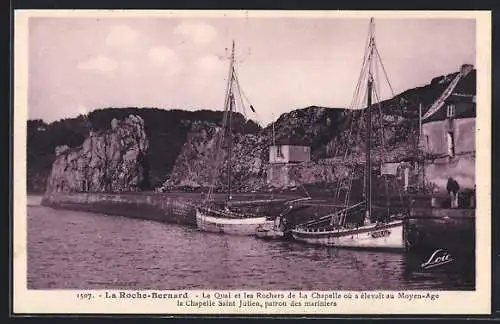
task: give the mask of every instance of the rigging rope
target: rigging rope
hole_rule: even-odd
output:
[[[260,125],[261,124],[261,120],[260,116],[256,111],[241,87],[239,81],[239,79],[233,67],[233,71],[234,81],[238,90],[241,105],[244,110],[244,114],[245,118],[247,118],[244,100],[246,100],[247,104],[249,105],[250,109],[257,117],[257,121]],[[307,190],[303,184],[301,183],[300,179],[292,174],[291,176],[292,180],[295,180],[299,187],[307,197],[311,197],[311,195]],[[274,126],[274,119],[273,121],[273,128]]]
[[[222,129],[216,131],[216,136],[218,136],[216,140],[215,156],[214,165],[211,169],[209,190],[204,200],[205,203],[210,200],[212,200],[214,190],[216,186],[217,180],[217,176],[221,163],[222,158],[220,152],[222,148],[224,142],[225,136],[225,131],[228,120],[228,106],[231,95],[233,91],[233,74],[232,71],[229,75],[227,86],[225,93],[224,108],[222,124]]]
[[[395,96],[394,91],[388,77],[385,67],[383,63],[380,55],[378,51],[377,47],[375,47],[375,51],[376,55],[384,73],[385,78],[388,83],[389,89],[390,87],[392,97],[394,97]]]
[[[352,136],[354,126],[360,121],[363,116],[363,111],[357,111],[361,105],[363,100],[366,100],[367,92],[363,91],[364,95],[361,99],[360,92],[365,89],[363,80],[365,80],[369,71],[370,59],[370,49],[368,45],[371,41],[370,32],[367,38],[366,44],[359,76],[349,108],[352,112],[351,113],[351,117],[348,134],[345,143],[345,150],[343,156],[343,160],[345,161],[350,152],[350,148],[353,144],[351,136]],[[346,179],[339,179],[337,182],[337,187],[335,196],[337,200],[340,196],[340,191],[342,190],[343,184]],[[335,151],[334,157],[337,156],[339,148],[342,146],[338,145]],[[349,193],[352,189],[352,181],[350,181],[348,187]],[[351,171],[351,173],[355,171]]]
[[[381,107],[381,103],[380,105],[381,100],[378,88],[375,88],[375,97],[378,103],[377,105],[379,109],[381,124],[380,126],[382,139],[381,146],[383,156],[388,156],[387,146],[384,139],[385,136],[384,131],[383,113]],[[389,205],[389,191],[388,193],[389,182],[386,175],[384,175],[385,185],[386,201],[388,217],[390,216]],[[394,189],[395,187],[402,205],[403,203],[403,197],[400,186],[399,186],[394,178],[390,183]],[[395,120],[394,122],[393,128],[396,129]]]
[[[379,64],[391,92],[392,97],[394,97],[394,91],[381,57],[374,40],[374,32],[375,26],[371,22],[368,37],[360,73],[349,109],[354,109],[362,106],[367,98],[367,89],[363,80],[375,76],[373,79],[375,85],[373,89],[374,96],[378,110],[380,126],[379,133],[380,138],[377,146],[380,145],[382,155],[378,158],[386,157],[388,152],[386,140],[384,115],[382,110],[380,84],[380,77]],[[353,111],[351,117],[347,138],[345,142],[346,145],[344,155],[344,161],[351,153],[352,139],[353,135],[358,136],[363,127],[354,128],[354,125],[364,121],[364,115],[370,107],[367,107],[359,112]],[[340,199],[340,192],[344,186],[345,181],[348,183],[348,189],[344,198],[345,206],[349,203],[350,197],[352,190],[352,178],[354,174],[354,170],[352,170],[350,175],[347,179],[339,180],[335,198]],[[383,174],[387,213],[390,217],[389,203],[390,197],[389,190],[390,182],[395,182],[395,179],[389,181],[387,175]],[[398,195],[401,202],[403,202],[402,192],[400,186],[396,186]],[[336,146],[334,157],[338,155],[341,145]],[[365,95],[363,96],[359,95],[362,90]],[[372,120],[368,122],[372,123]]]
[[[240,100],[239,99],[242,108],[245,119],[247,119],[246,108],[244,103],[243,100],[242,90],[240,86],[238,78],[236,72],[233,67],[233,76],[236,86],[237,87],[239,96],[238,96]],[[247,101],[248,103],[248,98]]]

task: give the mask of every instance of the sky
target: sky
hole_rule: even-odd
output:
[[[49,122],[63,118],[70,118],[99,108],[112,107],[150,107],[191,110],[223,108],[229,61],[227,55],[233,39],[236,43],[236,68],[241,86],[248,100],[256,108],[256,114],[248,111],[246,115],[264,126],[285,112],[313,105],[344,108],[350,104],[359,74],[368,30],[369,18],[254,17],[179,17],[31,17],[29,22],[28,109],[30,119],[42,119]],[[461,64],[476,64],[476,28],[474,20],[442,18],[380,19],[375,18],[375,34],[377,47],[395,94],[417,86],[428,84],[433,77],[458,71]],[[392,97],[389,86],[381,85],[381,99]]]

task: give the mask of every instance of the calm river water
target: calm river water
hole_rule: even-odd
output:
[[[269,242],[250,237],[240,237],[200,232],[195,228],[99,214],[53,209],[41,206],[35,197],[29,197],[28,213],[28,289],[155,289],[169,290],[186,289],[200,289],[333,290],[367,290],[434,289],[463,290],[474,289],[474,275],[462,265],[453,263],[425,270],[418,266],[429,257],[424,258],[389,252],[367,252],[308,246],[295,242],[281,241]],[[464,261],[473,267],[474,259]],[[456,260],[466,259],[453,255]]]

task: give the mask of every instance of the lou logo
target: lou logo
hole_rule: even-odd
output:
[[[435,267],[454,261],[453,257],[449,253],[442,249],[438,249],[431,255],[427,261],[421,264],[421,268],[427,269]]]

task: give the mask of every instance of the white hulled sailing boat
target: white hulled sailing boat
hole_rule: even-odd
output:
[[[239,94],[241,100],[241,91],[236,73],[234,64],[235,58],[235,45],[233,40],[229,69],[229,73],[224,104],[223,130],[220,134],[218,145],[220,147],[224,140],[224,130],[227,126],[227,186],[226,195],[224,201],[217,204],[215,201],[213,192],[219,169],[220,155],[216,155],[216,166],[213,170],[212,185],[202,205],[196,209],[196,218],[198,228],[203,231],[232,234],[241,235],[255,235],[257,228],[263,225],[270,225],[274,224],[272,217],[231,210],[232,207],[243,205],[247,202],[235,201],[232,200],[232,191],[231,184],[232,180],[231,169],[232,131],[232,115],[236,105],[236,96],[235,89]],[[253,105],[250,105],[250,109],[254,111]],[[257,203],[254,201],[249,203]]]
[[[366,108],[362,111],[366,118],[366,141],[365,164],[360,168],[355,162],[352,166],[347,182],[347,193],[345,194],[343,207],[327,215],[300,225],[292,229],[292,235],[295,240],[310,244],[348,248],[404,250],[406,245],[404,218],[400,216],[408,211],[402,203],[403,213],[399,210],[397,215],[391,212],[388,202],[383,206],[378,206],[372,197],[372,173],[373,167],[371,159],[372,141],[372,96],[378,97],[377,88],[374,84],[374,72],[379,69],[375,64],[379,61],[385,74],[385,71],[375,44],[374,29],[374,21],[371,17],[367,45],[359,80],[354,95],[353,104],[360,98],[361,89],[366,85]],[[354,175],[364,174],[363,198],[359,201],[352,203],[350,199]],[[386,216],[375,221],[374,210],[380,211],[387,212]],[[353,111],[353,115],[359,111]]]

